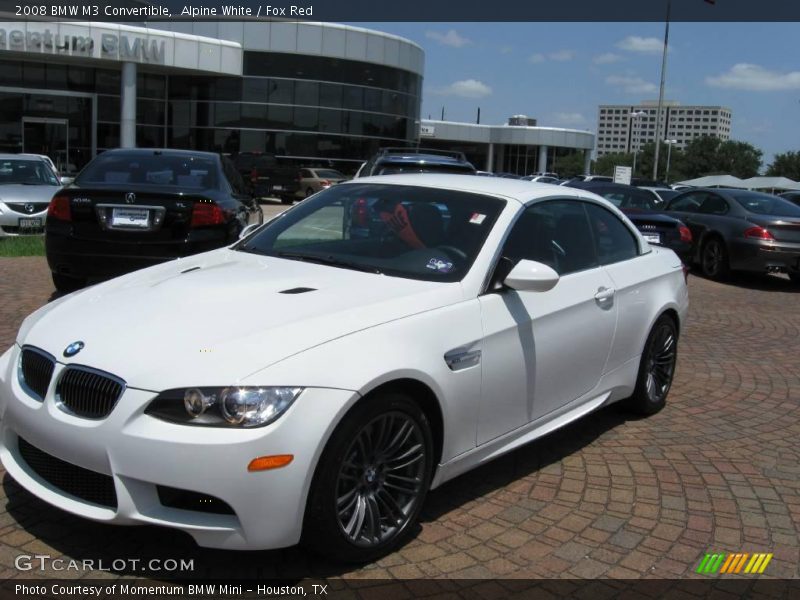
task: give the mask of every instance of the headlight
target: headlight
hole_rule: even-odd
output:
[[[267,425],[281,416],[291,405],[304,389],[300,387],[276,387],[233,386],[222,388],[211,388],[207,387],[174,389],[163,392],[146,408],[145,413],[164,420],[177,423],[204,426],[231,427],[255,427]]]

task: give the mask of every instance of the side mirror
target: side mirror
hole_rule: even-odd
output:
[[[248,225],[243,228],[239,235],[239,239],[243,239],[255,231],[255,230],[262,225],[257,223],[253,223]]]
[[[505,279],[504,284],[513,289],[520,291],[526,291],[545,292],[551,290],[558,282],[560,278],[558,273],[550,267],[542,263],[535,261],[524,259],[517,263]]]
[[[74,182],[74,177],[62,176],[60,178],[60,182],[62,186],[66,186],[69,185]]]

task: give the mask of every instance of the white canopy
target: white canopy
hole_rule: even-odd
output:
[[[711,175],[690,180],[678,182],[681,184],[697,187],[731,187],[744,189],[748,189],[749,186],[742,180],[737,177],[730,175]]]
[[[747,185],[749,189],[763,189],[786,190],[800,190],[800,183],[785,177],[753,177],[742,181]]]

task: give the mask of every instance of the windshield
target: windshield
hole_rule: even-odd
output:
[[[752,193],[730,193],[737,203],[746,210],[753,213],[761,215],[795,217],[800,217],[800,207],[785,199],[764,194]]]
[[[611,190],[600,188],[586,188],[602,196],[620,209],[628,209],[655,210],[657,207],[655,198],[649,193],[633,189],[621,191],[622,190]]]
[[[417,164],[413,163],[407,164],[396,163],[380,165],[378,169],[374,174],[377,175],[386,175],[410,173],[434,173],[467,174],[474,174],[475,170],[469,166],[465,165],[442,165],[429,163],[425,164]]]
[[[76,180],[78,185],[105,184],[128,184],[162,186],[196,189],[217,189],[217,165],[213,158],[206,156],[178,155],[147,153],[111,153],[98,156],[80,173]]]
[[[36,185],[49,185],[56,186],[60,185],[51,168],[42,160],[34,160],[12,159],[10,160],[0,160],[0,185],[13,184]]]
[[[237,250],[395,276],[432,281],[452,282],[461,280],[472,265],[504,205],[504,200],[471,193],[423,187],[371,184],[346,184],[336,186],[312,196],[237,245]]]

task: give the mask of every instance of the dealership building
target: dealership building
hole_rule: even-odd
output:
[[[146,27],[97,22],[0,21],[0,152],[30,152],[50,155],[63,171],[75,171],[102,150],[123,146],[187,148],[225,152],[264,152],[292,158],[299,163],[331,160],[340,168],[350,172],[382,146],[415,146],[422,143],[464,149],[480,169],[527,172],[520,164],[542,166],[561,149],[590,151],[595,136],[587,132],[531,127],[496,127],[438,122],[421,127],[420,112],[424,64],[424,49],[411,41],[386,33],[330,23],[275,21],[194,21],[152,22]]]

